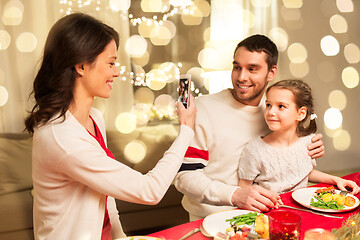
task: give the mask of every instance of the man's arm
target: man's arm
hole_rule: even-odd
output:
[[[207,203],[213,205],[226,205],[231,206],[231,196],[238,187],[225,184],[222,182],[209,178],[204,172],[209,160],[209,147],[212,143],[213,127],[209,118],[210,113],[208,113],[206,108],[201,101],[196,101],[197,109],[197,116],[195,126],[195,136],[187,151],[182,165],[175,179],[174,184],[179,191],[201,203]]]
[[[314,159],[322,157],[325,153],[325,148],[323,144],[322,137],[323,137],[322,134],[318,133],[311,139],[312,142],[308,147],[309,152],[308,153],[311,158]]]

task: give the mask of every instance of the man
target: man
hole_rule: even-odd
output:
[[[262,98],[268,83],[275,78],[277,71],[278,50],[275,44],[268,38],[262,35],[253,35],[241,41],[235,49],[232,73],[232,81],[233,89],[227,89],[215,94],[200,97],[196,99],[197,111],[197,116],[195,128],[195,137],[185,156],[184,162],[175,180],[175,187],[185,195],[182,201],[183,206],[189,213],[191,221],[202,218],[212,213],[237,207],[255,211],[268,211],[275,206],[280,196],[255,184],[249,188],[241,188],[237,186],[238,180],[237,170],[240,156],[244,146],[253,138],[260,135],[265,135],[268,131],[263,114],[265,106]],[[309,155],[313,158],[324,156],[324,149],[320,133],[312,139],[313,143],[309,147]]]

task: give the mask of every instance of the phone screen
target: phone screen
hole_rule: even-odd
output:
[[[190,89],[191,75],[180,75],[179,86],[179,96],[178,101],[183,103],[183,104],[186,109],[189,104],[189,93]]]

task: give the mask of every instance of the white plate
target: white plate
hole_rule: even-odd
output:
[[[118,240],[160,240],[162,239],[154,237],[146,236],[131,236],[129,237],[121,238]]]
[[[351,207],[349,207],[345,206],[344,209],[338,210],[330,209],[326,209],[310,206],[310,202],[313,197],[316,190],[321,189],[319,188],[309,187],[311,188],[306,188],[295,190],[292,194],[292,198],[297,202],[305,207],[315,210],[325,212],[345,212],[354,209],[359,206],[359,199],[351,194],[347,194],[347,196],[352,196],[355,200],[355,204]],[[336,193],[340,193],[340,190],[335,190]]]
[[[226,220],[234,217],[240,215],[246,214],[253,211],[244,210],[237,209],[233,210],[228,210],[215,213],[211,214],[204,218],[202,225],[205,231],[210,235],[214,237],[220,232],[225,234],[226,229],[230,227],[230,223]]]

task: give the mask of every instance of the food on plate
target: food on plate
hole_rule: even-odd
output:
[[[325,209],[332,209],[339,210],[344,209],[345,206],[351,207],[355,204],[355,200],[353,197],[349,196],[345,196],[341,194],[336,193],[335,189],[332,185],[331,187],[327,187],[318,189],[314,194],[313,198],[309,201],[311,206]]]
[[[260,213],[253,212],[249,212],[249,213],[236,216],[230,219],[225,220],[230,223],[230,227],[226,229],[225,234],[218,232],[217,237],[228,240],[244,240],[248,239],[249,234],[256,234],[256,237],[260,237],[264,239],[269,238],[269,226],[267,218],[264,214]],[[250,233],[252,227],[256,233]]]
[[[355,203],[355,199],[353,197],[347,196],[345,198],[345,204],[344,202],[345,206],[352,207]]]
[[[255,222],[255,232],[259,234],[263,239],[268,239],[269,237],[269,224],[267,218],[262,214],[261,214],[257,216]]]

